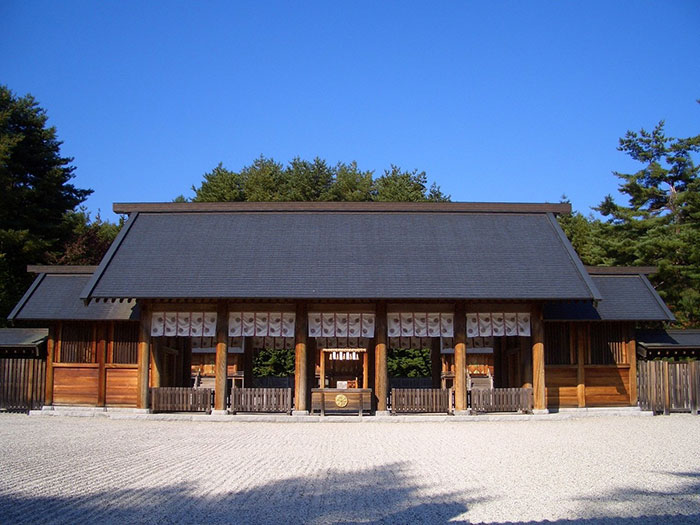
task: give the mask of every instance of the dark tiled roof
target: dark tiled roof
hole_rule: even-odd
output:
[[[595,306],[589,303],[571,302],[545,304],[544,313],[545,320],[567,320],[640,321],[674,321],[675,318],[644,275],[610,275],[593,275],[592,279],[602,295],[602,300]]]
[[[90,278],[90,274],[65,274],[61,273],[51,274],[41,273],[36,279],[24,296],[9,315],[7,319],[28,320],[121,320],[138,319],[138,312],[134,301],[114,302],[93,302],[86,306],[80,298],[80,293]]]
[[[641,345],[650,348],[667,348],[671,349],[688,348],[700,349],[700,330],[637,330],[637,342]]]
[[[45,342],[48,336],[48,329],[42,328],[0,328],[0,348],[38,348],[41,344]]]
[[[409,299],[415,298],[486,299],[596,299],[599,294],[551,213],[386,212],[326,212],[134,212],[81,296],[87,298],[321,298],[343,299],[364,298]]]

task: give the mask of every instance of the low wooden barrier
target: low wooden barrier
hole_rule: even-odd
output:
[[[470,391],[470,407],[472,411],[476,413],[497,412],[532,412],[533,408],[533,390],[530,388],[499,388],[487,389],[475,388]]]
[[[13,357],[1,357],[0,362],[0,410],[29,412],[29,410],[38,409],[43,405],[45,388],[45,360],[37,358]]]
[[[412,388],[392,388],[391,393],[391,413],[450,413],[451,409],[452,389]]]
[[[282,412],[291,413],[292,409],[292,388],[233,388],[231,391],[231,412]]]
[[[365,411],[370,411],[372,407],[372,389],[329,389],[312,389],[311,406],[311,414],[317,411],[324,416],[326,412],[355,413],[362,416]]]
[[[651,361],[638,361],[638,396],[640,408],[657,413],[669,414],[673,412],[689,412],[696,415],[700,406],[700,361],[686,362]]]
[[[212,390],[204,388],[197,389],[184,387],[161,387],[150,389],[151,405],[152,412],[205,412],[210,413],[212,408]]]

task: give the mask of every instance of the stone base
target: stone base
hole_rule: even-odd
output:
[[[380,417],[388,417],[391,415],[390,411],[386,410],[379,410],[375,411],[375,416]]]
[[[211,411],[211,415],[213,416],[217,416],[228,415],[229,413],[227,409],[219,410],[214,409]]]
[[[532,414],[535,415],[545,415],[550,413],[548,409],[533,409]]]
[[[309,411],[307,410],[293,410],[291,414],[293,416],[307,416],[309,415]]]
[[[468,416],[472,415],[470,408],[465,410],[454,410],[454,415],[457,416]]]

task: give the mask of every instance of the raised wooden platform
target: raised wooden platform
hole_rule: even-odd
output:
[[[370,412],[372,405],[372,390],[360,388],[354,389],[312,389],[311,394],[311,414],[317,411],[324,416],[326,412],[343,413],[350,413],[355,412],[361,416],[365,411]]]

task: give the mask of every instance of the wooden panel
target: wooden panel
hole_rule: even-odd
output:
[[[65,404],[70,405],[89,405],[93,406],[97,404],[98,396],[98,382],[99,370],[95,367],[56,367],[54,370],[54,381],[53,400],[55,405]]]
[[[569,366],[546,366],[546,375],[547,381],[546,385],[547,401],[547,406],[553,408],[578,407],[578,371],[575,365]]]
[[[312,389],[311,404],[311,412],[319,411],[323,416],[326,412],[331,412],[356,413],[361,416],[364,411],[371,411],[372,397],[372,389]]]
[[[129,368],[108,368],[106,371],[106,404],[109,406],[124,406],[135,407],[137,403],[137,395],[138,369],[136,365]]]
[[[590,407],[603,406],[627,406],[630,404],[629,385],[629,366],[585,366],[585,382],[586,406]]]

